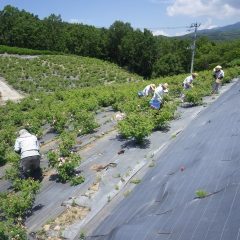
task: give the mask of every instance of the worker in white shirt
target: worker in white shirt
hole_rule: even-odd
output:
[[[155,89],[154,94],[151,100],[150,101],[150,107],[154,109],[160,109],[161,106],[163,102],[163,95],[168,92],[168,84],[166,83],[162,84],[158,84],[160,85]]]
[[[224,71],[223,71],[221,66],[219,65],[217,66],[213,69],[214,84],[213,82],[213,85],[212,94],[217,93],[219,92],[219,88],[221,84],[221,82],[224,77]]]
[[[182,84],[182,85],[184,89],[184,90],[188,90],[192,88],[193,87],[193,83],[194,79],[199,75],[196,73],[192,73],[191,75],[185,78]],[[181,95],[181,100],[183,103],[185,95],[183,92]]]
[[[138,92],[138,96],[141,97],[149,96],[150,95],[154,93],[156,87],[155,84],[150,84],[146,86],[143,90]]]
[[[16,139],[14,148],[15,152],[19,153],[21,155],[20,168],[21,178],[25,178],[31,175],[35,175],[36,171],[38,176],[40,171],[41,173],[40,166],[40,155],[39,151],[40,149],[38,140],[36,136],[29,133],[26,129],[23,129],[19,131],[19,137]]]
[[[192,73],[192,74],[184,79],[183,84],[184,89],[188,89],[193,87],[193,80],[199,75],[196,73]]]

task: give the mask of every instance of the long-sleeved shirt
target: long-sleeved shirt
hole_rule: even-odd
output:
[[[147,85],[142,92],[144,96],[148,96],[149,94],[153,93],[153,91],[151,87],[151,85]]]
[[[183,82],[183,87],[186,88],[184,89],[189,88],[193,81],[193,78],[191,74],[190,76],[186,77],[184,81]]]
[[[14,150],[21,153],[21,159],[26,158],[24,157],[35,156],[41,155],[39,153],[39,143],[36,136],[29,134],[31,133],[26,133],[17,138],[15,142]]]
[[[164,94],[164,91],[162,85],[160,85],[155,89],[154,94],[152,100],[157,100],[161,102]]]
[[[224,71],[222,70],[218,70],[220,71],[213,71],[213,75],[215,79],[222,79],[224,76]]]

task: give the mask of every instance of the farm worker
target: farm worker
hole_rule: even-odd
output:
[[[192,74],[184,79],[183,84],[184,89],[188,89],[193,87],[193,80],[199,75],[196,73],[192,73]]]
[[[199,75],[196,73],[192,73],[191,75],[185,78],[182,84],[182,85],[185,91],[186,90],[191,89],[193,87],[193,83],[194,79]],[[185,96],[182,92],[181,99],[183,103],[184,99]]]
[[[29,133],[26,129],[23,129],[19,131],[19,137],[16,139],[14,149],[17,153],[21,154],[20,168],[21,178],[25,178],[32,174],[38,177],[41,177],[37,174],[41,174],[40,165],[40,155],[39,151],[40,149],[38,140],[36,136]]]
[[[160,109],[160,108],[162,104],[163,99],[163,95],[168,92],[168,84],[166,83],[162,84],[158,84],[160,85],[155,89],[154,94],[151,100],[150,101],[150,107],[154,109]]]
[[[217,66],[213,69],[213,74],[214,80],[212,94],[217,93],[218,93],[221,82],[221,81],[224,77],[224,71],[223,71],[221,66],[219,65]]]
[[[143,90],[138,92],[138,96],[141,97],[147,96],[154,93],[155,88],[156,88],[155,84],[150,84],[146,86]]]

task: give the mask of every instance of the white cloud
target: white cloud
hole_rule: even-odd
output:
[[[152,31],[152,34],[155,36],[161,35],[166,36],[171,36],[169,34],[164,31],[159,29],[160,30],[156,30]]]
[[[218,27],[218,26],[213,24],[212,21],[211,17],[210,19],[209,17],[208,20],[204,23],[201,24],[199,28],[199,30],[206,29],[210,29]]]
[[[240,14],[240,7],[237,1],[231,0],[230,2],[227,0],[207,0],[209,1],[203,0],[175,0],[175,2],[167,7],[167,13],[169,16],[182,15],[186,15],[194,17],[205,16],[207,16],[217,18],[223,18],[232,16],[236,16]]]

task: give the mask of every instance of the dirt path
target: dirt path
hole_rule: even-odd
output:
[[[0,77],[0,91],[2,96],[0,100],[0,103],[3,103],[7,101],[7,100],[18,101],[18,100],[23,98],[23,95],[22,95],[7,84],[4,78]]]

